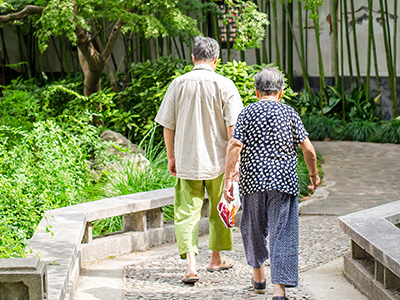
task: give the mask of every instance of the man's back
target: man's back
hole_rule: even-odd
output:
[[[235,124],[237,117],[243,106],[237,89],[232,81],[214,72],[210,66],[200,64],[195,66],[193,70],[175,79],[168,89],[156,120],[160,124],[175,131],[175,156],[177,171],[177,177],[185,179],[192,179],[199,180],[216,178],[224,172],[226,147],[228,141],[227,128]]]

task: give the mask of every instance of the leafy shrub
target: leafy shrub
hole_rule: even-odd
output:
[[[354,121],[356,122],[351,122],[347,124],[340,130],[338,134],[338,138],[342,140],[359,141],[364,142],[368,142],[374,135],[378,125],[375,122],[371,121]]]
[[[371,141],[373,142],[382,143],[391,143],[400,144],[400,120],[399,118],[391,120],[387,121],[386,121],[376,128],[375,134],[371,137]]]
[[[86,201],[85,189],[90,185],[92,180],[87,161],[88,157],[87,150],[98,142],[97,129],[90,125],[69,120],[63,127],[58,125],[53,121],[45,121],[34,123],[31,131],[16,130],[2,125],[0,129],[0,208],[2,214],[1,225],[9,234],[8,238],[2,238],[0,247],[6,247],[8,251],[0,253],[0,257],[7,257],[13,254],[21,254],[22,244],[33,235],[36,226],[41,219],[45,210],[62,207]],[[12,135],[19,142],[11,145],[7,142]],[[66,124],[75,124],[69,132]]]
[[[3,95],[0,99],[0,124],[14,127],[18,127],[24,130],[28,130],[32,128],[32,124],[36,119],[37,115],[44,113],[40,100],[36,95],[39,88],[33,80],[25,80],[20,79],[16,80],[13,80],[11,84],[5,87],[3,91]]]
[[[150,164],[143,168],[138,167],[133,163],[129,162],[122,168],[112,169],[106,169],[103,173],[100,183],[94,189],[98,199],[124,195],[160,189],[174,186],[176,179],[168,173],[168,160],[166,154],[166,150],[163,143],[154,144],[154,139],[156,130],[155,128],[147,134],[139,145],[144,151],[144,155],[148,160]],[[122,224],[121,217],[114,217],[93,223],[93,229],[94,235],[99,235],[115,231],[121,230]],[[169,220],[173,219],[173,207],[169,206],[163,208],[164,212],[164,220]]]
[[[296,97],[289,100],[289,104],[296,109],[300,116],[309,115],[321,115],[321,98],[322,100],[322,115],[326,117],[341,119],[347,122],[358,121],[378,121],[377,112],[378,102],[379,102],[381,95],[380,95],[367,99],[367,93],[365,85],[362,84],[359,88],[352,86],[348,94],[342,94],[342,91],[335,87],[329,86],[321,92],[319,91],[314,91],[310,93],[303,91]]]
[[[343,128],[343,124],[341,120],[334,118],[329,118],[324,116],[314,115],[309,115],[301,117],[305,127],[309,134],[309,138],[312,140],[336,139],[339,131]]]

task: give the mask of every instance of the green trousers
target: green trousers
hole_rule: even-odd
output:
[[[182,259],[186,259],[186,253],[191,252],[198,254],[198,229],[206,188],[209,201],[210,212],[209,215],[209,249],[213,251],[232,250],[233,246],[232,233],[231,229],[225,228],[220,218],[217,210],[217,206],[222,196],[224,173],[217,178],[210,180],[188,180],[177,178],[177,182],[175,188],[174,218],[175,226],[175,231],[179,252]]]

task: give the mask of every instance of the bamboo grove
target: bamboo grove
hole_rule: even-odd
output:
[[[349,86],[357,88],[364,87],[368,98],[374,97],[375,101],[380,101],[382,77],[388,78],[392,108],[392,117],[398,117],[397,73],[398,31],[398,0],[366,0],[362,1],[348,0],[251,0],[257,5],[259,10],[267,15],[269,20],[265,38],[254,50],[239,49],[241,60],[244,61],[248,53],[254,53],[256,64],[274,63],[284,71],[288,79],[288,84],[292,86],[296,75],[294,68],[295,62],[300,64],[304,91],[311,93],[311,86],[309,81],[310,45],[314,44],[317,50],[319,86],[319,108],[322,116],[324,112],[324,108],[328,103],[327,94],[330,89],[342,99],[343,119],[347,118],[345,90]],[[109,61],[116,75],[122,69],[127,70],[135,62],[157,59],[162,56],[174,55],[185,60],[190,60],[192,37],[181,33],[164,37],[147,39],[142,33],[123,32],[121,36],[124,47],[124,56],[119,62],[113,53]],[[16,25],[19,50],[23,63],[18,65],[28,77],[43,76],[42,72],[38,72],[44,63],[53,77],[52,66],[45,54],[42,60],[38,59],[39,53],[32,25],[21,27]],[[202,0],[203,5],[209,2],[216,5],[209,5],[195,16],[198,21],[198,32],[220,39],[221,34],[221,21],[228,10],[228,3],[235,1],[216,1]],[[333,73],[328,73],[333,79],[330,88],[327,84],[326,64],[324,65],[320,34],[320,25],[322,21],[319,13],[322,7],[330,6],[329,22],[331,27],[333,44]],[[80,69],[76,48],[64,37],[55,38],[51,36],[50,41],[56,52],[56,56],[60,63],[62,76],[68,75]],[[368,19],[368,32],[367,45],[360,44],[356,15],[360,2],[366,10]],[[0,34],[2,53],[5,65],[10,64],[9,51],[4,36],[4,28],[0,28]],[[373,16],[378,12],[379,30],[383,30],[383,46],[377,43],[375,33],[378,28]],[[226,60],[231,62],[233,49],[229,39],[226,40]],[[98,45],[105,44],[107,37],[105,30],[98,34]],[[367,51],[366,60],[360,60],[360,47]],[[385,58],[385,66],[377,59],[383,54]],[[225,30],[229,36],[230,25],[226,22]],[[372,91],[371,84],[374,80],[377,89]],[[362,67],[366,67],[365,77],[361,73]],[[381,69],[388,71],[383,74],[378,74]],[[187,13],[193,15],[193,10]],[[311,38],[311,29],[314,33]]]

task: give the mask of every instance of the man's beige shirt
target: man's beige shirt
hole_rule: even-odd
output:
[[[227,132],[227,127],[235,125],[238,116],[243,107],[239,93],[233,81],[214,72],[210,66],[201,64],[195,66],[193,70],[173,80],[167,91],[157,115],[155,121],[164,127],[175,131],[175,139],[174,143],[176,170],[178,178],[193,180],[202,180],[213,179],[224,173],[226,149],[228,141]]]

